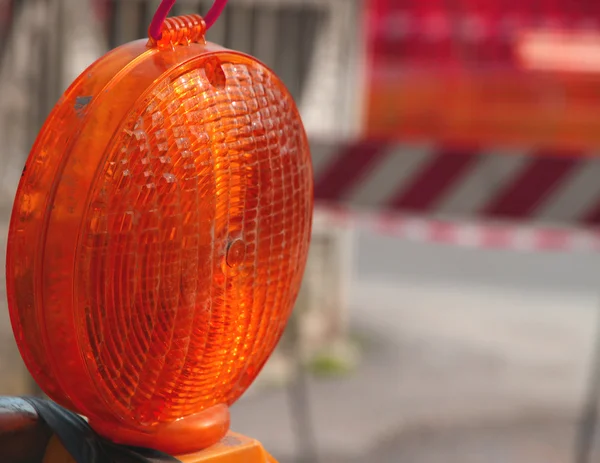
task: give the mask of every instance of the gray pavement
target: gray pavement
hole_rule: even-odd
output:
[[[600,274],[600,256],[586,255],[550,254],[543,255],[477,251],[417,244],[365,235],[361,236],[356,281],[352,288],[351,322],[369,341],[359,372],[346,379],[312,381],[310,387],[312,422],[322,463],[387,462],[459,463],[509,461],[516,463],[566,463],[572,461],[574,427],[582,407],[600,303],[596,280]],[[283,462],[293,461],[297,453],[288,401],[284,391],[266,391],[243,398],[233,409],[233,428],[258,438]]]
[[[356,272],[359,281],[365,279],[369,280],[382,278],[386,281],[396,281],[404,279],[414,280],[468,283],[473,286],[544,291],[549,288],[560,292],[579,293],[600,293],[600,259],[598,253],[553,253],[503,252],[492,250],[467,249],[451,246],[417,243],[385,236],[366,233],[359,233]]]
[[[378,444],[376,451],[370,454],[370,458],[360,457],[350,460],[339,460],[348,463],[371,461],[379,463],[415,462],[432,463],[499,463],[516,462],[539,463],[561,463],[572,462],[574,457],[575,424],[567,421],[542,419],[524,420],[481,424],[474,426],[457,426],[446,428],[423,428],[400,434]]]

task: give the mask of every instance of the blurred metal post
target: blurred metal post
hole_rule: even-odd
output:
[[[11,203],[25,158],[37,129],[40,107],[40,96],[39,89],[46,83],[43,78],[45,70],[39,68],[38,58],[44,45],[47,41],[48,30],[52,27],[52,17],[50,13],[48,0],[29,0],[20,5],[15,15],[6,40],[0,73],[0,134],[3,146],[0,156],[0,200]]]
[[[299,104],[306,128],[310,135],[324,138],[345,139],[353,135],[356,128],[356,110],[362,97],[355,85],[358,81],[359,69],[359,61],[350,55],[358,52],[358,10],[356,6],[359,2],[347,0],[325,0],[320,3],[321,10],[325,12],[325,16],[316,33],[314,49],[305,85],[305,93]]]
[[[61,28],[57,40],[57,50],[61,60],[56,62],[60,65],[60,78],[57,90],[51,94],[53,106],[60,96],[73,81],[90,65],[108,51],[108,46],[101,25],[94,14],[91,0],[58,0],[60,11],[58,23]]]
[[[577,432],[575,446],[575,463],[593,463],[596,451],[595,446],[599,431],[600,409],[600,314],[599,312],[596,333],[595,348],[591,355],[590,366],[590,377],[582,415]]]
[[[1,65],[3,56],[5,51],[7,40],[11,30],[14,23],[15,12],[16,14],[15,8],[20,5],[15,4],[14,0],[0,0],[0,65]]]
[[[306,367],[302,342],[301,323],[302,313],[306,308],[306,304],[310,301],[308,285],[303,284],[293,313],[290,319],[286,330],[288,345],[288,355],[293,364],[293,377],[287,386],[292,422],[297,440],[297,450],[296,459],[297,463],[318,463],[317,443],[314,431],[311,410],[311,403],[309,395],[309,373]]]
[[[111,10],[113,18],[114,30],[111,42],[111,46],[118,46],[131,41],[141,38],[140,33],[142,16],[140,13],[140,7],[142,7],[144,2],[138,1],[120,0],[122,1],[113,1],[113,6]]]

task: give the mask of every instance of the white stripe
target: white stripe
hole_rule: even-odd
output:
[[[568,248],[574,251],[583,251],[594,248],[595,242],[594,236],[588,232],[580,230],[576,230],[571,232],[569,236],[569,243]]]
[[[506,234],[507,242],[503,244],[503,248],[528,252],[537,250],[550,253],[558,251],[575,252],[600,252],[600,235],[592,231],[570,228],[558,228],[567,234],[566,241],[553,248],[544,247],[544,238],[550,229],[537,225],[517,225],[509,223],[495,223],[452,220],[447,224],[453,228],[452,240],[444,240],[445,243],[452,243],[460,246],[483,249],[489,247],[486,238],[490,232],[494,231]],[[345,209],[347,219],[343,225],[347,226],[358,227],[363,230],[378,232],[382,231],[380,220],[385,222],[384,232],[416,242],[434,242],[438,239],[435,233],[439,226],[430,219],[400,214],[386,215],[373,211],[359,211],[355,209]],[[318,208],[325,214],[333,214],[328,220],[335,224],[337,212],[332,212],[327,209]],[[491,249],[499,249],[494,244]]]
[[[512,245],[508,248],[523,251],[530,251],[536,249],[535,245],[535,241],[536,229],[519,226],[512,232],[512,237],[511,241]]]
[[[446,195],[441,200],[435,208],[435,212],[440,216],[453,215],[472,215],[480,211],[507,183],[511,181],[529,160],[525,150],[505,150],[497,149],[481,153],[479,160],[472,170]]]
[[[428,232],[429,226],[427,221],[423,219],[417,218],[410,218],[406,223],[404,229],[404,236],[408,239],[415,241],[423,241],[426,236],[428,236]]]
[[[409,182],[413,177],[426,163],[430,158],[434,150],[430,144],[403,144],[392,147],[385,155],[385,160],[378,164],[365,180],[357,185],[348,193],[347,198],[350,202],[359,206],[380,207],[387,200],[402,186]]]
[[[337,157],[340,151],[341,145],[339,143],[311,140],[310,145],[314,173],[314,177],[318,178]]]
[[[465,224],[457,227],[457,231],[456,244],[466,247],[478,247],[481,236],[481,230],[472,224],[466,223]]]
[[[595,206],[600,198],[600,164],[597,160],[597,155],[594,154],[591,161],[582,161],[559,187],[544,202],[535,213],[536,217],[544,221],[559,222],[569,222],[576,221],[584,216],[591,208]]]

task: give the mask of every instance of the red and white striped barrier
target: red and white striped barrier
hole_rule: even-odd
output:
[[[393,236],[413,241],[443,244],[474,248],[534,252],[600,252],[600,231],[553,227],[530,226],[489,222],[465,222],[449,220],[423,218],[391,213],[364,212],[342,207],[329,207],[320,205],[315,212],[324,218],[321,224],[326,223],[330,226],[347,227]]]
[[[534,149],[464,147],[429,143],[393,143],[374,141],[364,141],[341,143],[321,143],[314,141],[312,145],[315,179],[315,197],[317,202],[355,207],[372,211],[389,212],[464,220],[506,220],[565,226],[590,227],[600,223],[600,153]]]

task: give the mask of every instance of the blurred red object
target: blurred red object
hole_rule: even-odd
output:
[[[463,0],[450,4],[437,0],[368,0],[367,5],[367,69],[366,110],[363,136],[394,139],[423,138],[455,143],[535,145],[580,150],[600,146],[600,66],[591,66],[600,61],[600,44],[595,43],[600,32],[600,2],[560,2],[556,0]]]

